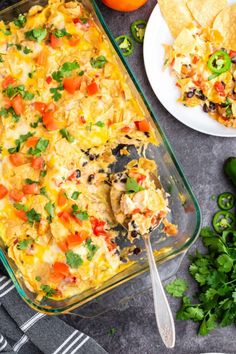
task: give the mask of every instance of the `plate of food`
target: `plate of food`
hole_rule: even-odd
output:
[[[225,137],[236,137],[236,87],[235,83],[236,73],[236,4],[234,0],[220,0],[216,2],[211,0],[172,1],[160,0],[154,9],[146,29],[144,44],[144,62],[149,81],[157,97],[166,109],[177,119],[191,128],[206,134]]]

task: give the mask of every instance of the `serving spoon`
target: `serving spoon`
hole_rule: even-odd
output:
[[[175,327],[173,318],[171,310],[163,288],[162,284],[156,264],[151,244],[150,237],[150,233],[145,233],[147,234],[142,235],[147,253],[150,271],[153,293],[155,314],[158,329],[163,342],[167,348],[173,348],[175,344]],[[115,189],[112,185],[110,193],[111,206],[115,217],[118,222],[116,213],[117,207],[117,200],[115,197]],[[154,173],[150,173],[150,177],[154,182],[157,189],[163,189],[163,188],[158,178]],[[124,223],[120,224],[127,230],[128,225],[125,221]],[[155,226],[153,230],[157,228],[160,224],[162,220],[160,220]],[[119,194],[119,203],[123,193],[121,191]]]

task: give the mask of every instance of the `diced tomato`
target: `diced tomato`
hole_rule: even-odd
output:
[[[10,191],[9,196],[11,199],[17,202],[19,202],[24,198],[24,194],[21,190],[15,189],[14,189]]]
[[[52,78],[53,77],[49,76],[46,78],[46,81],[49,85],[52,81]]]
[[[199,57],[195,55],[192,60],[192,63],[195,64],[199,61]]]
[[[56,130],[58,129],[58,125],[54,117],[54,112],[52,111],[47,111],[43,113],[43,122],[47,129],[50,130]]]
[[[73,94],[75,93],[75,91],[80,89],[81,83],[81,78],[79,77],[68,77],[63,80],[63,84],[64,88],[68,93]]]
[[[132,129],[128,126],[126,126],[122,128],[121,131],[127,133]]]
[[[4,185],[0,184],[0,199],[2,199],[8,194],[8,190]]]
[[[80,116],[79,119],[82,124],[85,124],[86,122],[85,118],[83,117],[85,116]]]
[[[74,36],[70,38],[69,37],[68,42],[70,46],[74,46],[78,45],[78,44],[80,40],[78,37]]]
[[[14,84],[15,83],[15,79],[10,75],[7,76],[7,78],[6,76],[2,82],[2,88],[5,89],[10,85]]]
[[[29,184],[23,185],[22,191],[23,189],[23,193],[27,195],[30,194],[36,195],[40,193],[40,189],[38,184],[36,183],[31,183],[33,184]]]
[[[68,245],[66,241],[67,240],[62,240],[64,241],[57,242],[58,247],[64,252],[66,252],[68,249]]]
[[[63,223],[68,223],[70,220],[71,216],[69,212],[67,211],[63,211],[59,213],[58,212],[58,216]]]
[[[135,214],[137,214],[141,212],[141,209],[140,208],[136,208],[132,211],[132,215]]]
[[[34,159],[33,157],[31,164],[32,168],[34,168],[36,170],[42,170],[44,168],[45,162],[43,157],[35,157]]]
[[[65,276],[63,274],[54,272],[53,270],[50,274],[50,281],[55,283],[59,283],[64,280]]]
[[[98,219],[92,216],[91,218],[90,216],[90,222],[91,222],[94,235],[98,236],[101,235],[107,236],[107,231],[105,230],[104,229],[106,222]]]
[[[58,206],[62,207],[63,206],[67,203],[68,200],[65,194],[65,191],[64,190],[60,190],[60,192],[59,192],[57,200]]]
[[[74,20],[73,18],[73,23],[76,24],[80,22],[79,18],[75,18]]]
[[[108,119],[108,124],[107,122],[108,126],[109,127],[114,124],[114,121],[110,119]]]
[[[21,95],[18,95],[16,96],[12,99],[11,104],[14,110],[17,115],[22,115],[20,114],[24,113],[25,109],[25,103]]]
[[[89,96],[96,94],[98,91],[98,84],[97,86],[96,82],[93,82],[87,86],[87,92]]]
[[[232,59],[233,58],[236,57],[236,51],[230,50],[229,55]]]
[[[78,233],[69,235],[67,238],[67,243],[69,247],[70,248],[71,248],[80,244],[85,240],[88,238],[88,234],[87,232],[82,230]]]
[[[220,94],[218,95],[225,97],[226,95],[225,91],[225,87],[223,83],[218,81],[214,84],[214,87],[217,92],[218,93]]]
[[[45,113],[44,112],[46,109],[47,105],[45,103],[41,102],[34,102],[33,105],[36,110],[41,113]]]
[[[138,130],[144,132],[149,132],[150,130],[150,126],[149,122],[145,119],[141,121],[136,121],[135,124]]]
[[[142,184],[146,178],[146,176],[141,174],[139,174],[137,178],[137,182],[140,184]]]
[[[11,101],[8,97],[4,97],[3,100],[3,106],[7,109],[9,109],[10,108],[12,104],[11,105]]]
[[[55,273],[59,273],[65,276],[65,277],[69,275],[70,274],[69,267],[67,264],[60,262],[55,262],[53,266],[53,269]]]
[[[23,154],[19,152],[17,152],[15,153],[10,155],[9,158],[10,162],[15,166],[19,166],[24,164],[25,163],[25,159]]]
[[[57,38],[56,36],[52,34],[50,37],[50,44],[53,49],[55,49],[61,46],[62,46],[62,44],[63,42],[61,38]]]
[[[35,147],[35,146],[39,140],[39,138],[34,136],[30,137],[29,137],[26,142],[26,146],[29,147]]]
[[[25,211],[23,210],[16,210],[15,212],[16,216],[17,216],[24,221],[28,221],[28,219]]]
[[[150,217],[152,215],[152,211],[151,210],[147,208],[144,213],[145,217]]]

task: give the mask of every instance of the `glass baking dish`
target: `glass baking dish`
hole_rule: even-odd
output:
[[[173,237],[167,237],[158,230],[154,231],[152,237],[152,243],[157,264],[167,262],[183,253],[191,246],[198,236],[201,224],[201,212],[197,201],[178,163],[166,137],[160,126],[157,118],[152,111],[150,106],[137,80],[125,61],[94,0],[80,0],[91,13],[100,29],[104,34],[110,43],[113,52],[135,96],[155,129],[159,146],[149,146],[147,153],[147,157],[155,159],[162,184],[165,190],[170,193],[169,204],[171,211],[169,218],[171,222],[178,225],[178,234]],[[55,300],[49,299],[37,300],[37,294],[30,292],[24,284],[24,280],[12,260],[8,257],[0,238],[0,259],[5,267],[14,283],[19,294],[31,307],[38,311],[48,314],[57,315],[69,312],[108,292],[122,284],[140,275],[149,269],[142,240],[137,241],[136,247],[140,247],[142,251],[137,255],[131,257],[132,263],[130,266],[102,284],[99,288],[90,289],[80,294],[64,300]],[[9,21],[16,17],[21,13],[25,13],[34,5],[44,5],[48,2],[44,0],[23,0],[5,9],[0,12],[0,20]],[[119,162],[115,168],[122,168]]]

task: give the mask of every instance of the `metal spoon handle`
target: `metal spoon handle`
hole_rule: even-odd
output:
[[[149,264],[153,290],[154,305],[157,324],[159,331],[161,337],[164,343],[167,348],[173,348],[175,344],[175,327],[173,318],[171,310],[163,288],[158,271],[156,265],[151,244],[149,235],[145,235],[144,240],[148,257]]]

